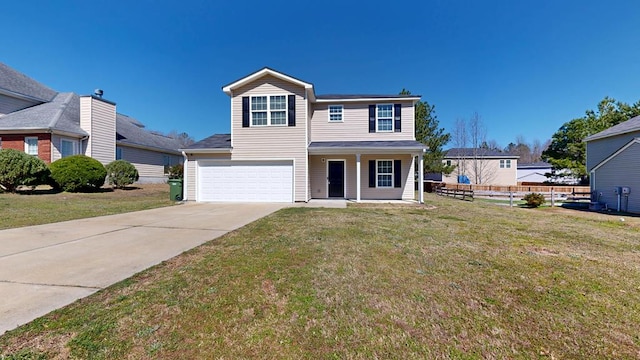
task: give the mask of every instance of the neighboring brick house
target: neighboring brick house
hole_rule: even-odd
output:
[[[442,181],[448,183],[458,183],[462,176],[467,179],[473,184],[508,186],[513,186],[517,185],[517,169],[519,156],[504,153],[500,151],[481,148],[476,149],[472,148],[453,148],[446,151],[442,161],[448,165],[455,165],[454,171],[448,175],[443,175]]]
[[[161,182],[166,180],[165,173],[166,166],[181,163],[183,158],[179,150],[180,144],[174,139],[145,130],[143,125],[134,119],[116,112],[116,104],[97,95],[80,96],[72,92],[60,93],[53,90],[0,62],[0,148],[9,148],[19,150],[38,157],[48,163],[69,155],[82,154],[93,157],[104,164],[120,158],[128,161],[135,165],[140,175],[140,182]]]
[[[269,68],[264,68],[223,87],[223,91],[231,97],[231,134],[216,134],[182,150],[186,153],[185,172],[185,196],[187,200],[202,201],[307,201],[314,198],[381,199],[414,199],[415,169],[417,165],[422,179],[422,158],[426,147],[414,138],[414,106],[421,96],[407,95],[316,95],[312,84]],[[422,191],[418,191],[418,200],[422,202]]]

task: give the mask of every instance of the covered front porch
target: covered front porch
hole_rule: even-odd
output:
[[[309,147],[309,187],[311,199],[319,199],[342,198],[357,201],[365,200],[415,200],[415,167],[419,169],[419,178],[423,177],[423,154],[426,146],[416,141],[354,141],[352,142],[313,142]],[[423,184],[419,181],[419,202],[423,202]]]

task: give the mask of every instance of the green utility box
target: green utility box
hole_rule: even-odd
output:
[[[181,179],[170,179],[169,178],[168,183],[170,187],[170,200],[175,201],[182,201],[183,197],[183,180]]]

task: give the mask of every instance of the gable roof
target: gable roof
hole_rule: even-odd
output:
[[[596,171],[601,167],[611,160],[616,157],[630,147],[635,144],[640,144],[640,138],[636,137],[624,145],[619,149],[609,156],[603,160],[591,169],[588,171],[592,172]]]
[[[117,113],[116,116],[116,143],[120,145],[127,145],[135,147],[141,147],[156,150],[169,151],[167,152],[179,153],[180,144],[177,140],[159,133],[153,132],[145,129],[143,124],[135,119],[123,114]]]
[[[231,145],[231,134],[214,134],[187,147],[182,149],[188,152],[209,152],[226,153],[230,153],[232,148]]]
[[[232,90],[242,86],[255,80],[268,75],[273,76],[280,79],[303,87],[307,90],[310,90],[313,94],[313,85],[310,83],[301,80],[294,77],[267,67],[265,67],[257,71],[239,79],[227,85],[223,86],[222,90],[229,95],[231,95]]]
[[[514,159],[518,159],[520,156],[504,153],[498,150],[479,148],[478,149],[472,148],[452,148],[444,152],[444,158],[468,158],[476,156],[482,158],[493,158]]]
[[[315,102],[321,103],[322,102],[338,102],[336,101],[344,102],[367,101],[382,101],[405,100],[413,100],[415,104],[415,102],[420,100],[421,95],[404,95],[366,94],[327,94],[323,95],[316,95]]]
[[[25,98],[42,102],[47,102],[52,100],[56,96],[57,92],[14,69],[0,62],[0,91],[17,97]]]
[[[81,136],[85,136],[89,134],[80,127],[80,104],[79,96],[73,93],[59,93],[50,101],[21,110],[0,117],[0,130],[40,130],[64,132]]]
[[[600,132],[587,137],[584,140],[585,142],[614,136],[637,131],[640,131],[640,116],[637,116],[630,119]]]

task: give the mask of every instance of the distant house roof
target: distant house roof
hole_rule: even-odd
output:
[[[43,102],[51,101],[56,96],[57,92],[27,76],[8,66],[6,64],[0,63],[0,89],[18,96],[24,97]]]
[[[537,162],[533,163],[518,163],[517,168],[518,169],[549,169],[553,166],[549,163],[545,162]]]
[[[189,146],[185,148],[185,150],[204,149],[231,149],[231,134],[214,134]]]
[[[49,102],[47,102],[8,114],[0,118],[0,130],[45,130],[49,131],[54,130],[82,136],[89,134],[80,127],[80,115],[79,96],[73,93],[59,93]]]
[[[146,130],[143,124],[137,120],[126,115],[118,113],[116,116],[116,137],[117,141],[120,145],[141,146],[147,148],[179,153],[178,149],[181,147],[178,141],[175,139],[156,132]]]
[[[473,148],[452,148],[446,151],[445,150],[444,158],[469,158],[475,156],[485,158],[493,158],[514,159],[518,159],[519,156],[506,153],[496,150],[480,148],[477,149]]]
[[[640,131],[640,116],[636,116],[626,121],[609,128],[598,133],[592,135],[585,138],[584,141],[590,141],[610,137],[627,133],[638,131]]]

